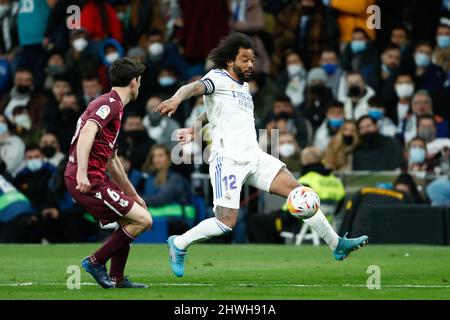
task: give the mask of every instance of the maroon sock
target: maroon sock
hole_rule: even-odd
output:
[[[129,244],[134,241],[134,238],[129,235],[122,227],[119,227],[112,235],[108,241],[97,251],[91,256],[91,262],[103,265],[117,252],[126,246],[129,247]]]
[[[118,283],[122,281],[124,276],[124,271],[130,249],[130,245],[127,245],[115,253],[111,258],[110,272],[109,275],[111,279],[116,279],[114,280]]]

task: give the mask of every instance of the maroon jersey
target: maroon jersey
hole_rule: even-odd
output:
[[[90,120],[95,122],[99,125],[100,130],[96,135],[89,155],[88,164],[88,178],[91,184],[94,184],[105,179],[106,171],[106,163],[115,149],[117,149],[117,144],[116,140],[120,130],[123,111],[123,105],[120,97],[117,92],[112,90],[94,100],[90,103],[85,111],[78,120],[76,130],[71,143],[69,155],[69,160],[65,172],[65,177],[72,179],[76,181],[77,167],[77,156],[76,152],[79,135],[81,128]]]

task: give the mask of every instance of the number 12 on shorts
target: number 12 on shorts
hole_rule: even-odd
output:
[[[230,175],[222,178],[222,180],[225,186],[225,189],[226,191],[236,189],[236,176],[234,175]]]

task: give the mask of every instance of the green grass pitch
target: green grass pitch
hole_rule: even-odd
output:
[[[450,247],[370,245],[350,255],[348,259],[342,262],[335,261],[328,247],[272,245],[231,245],[197,244],[189,249],[185,277],[175,278],[169,269],[166,245],[133,245],[126,270],[132,280],[150,284],[150,289],[133,290],[101,289],[85,271],[81,270],[81,290],[71,290],[66,287],[67,269],[70,265],[79,265],[82,258],[97,248],[98,244],[74,245],[0,245],[0,299],[194,299],[258,299],[423,299],[450,299]],[[381,273],[381,289],[369,290],[366,285],[369,275],[366,268],[371,265],[379,266]]]

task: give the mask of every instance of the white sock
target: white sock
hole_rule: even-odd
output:
[[[225,234],[233,230],[227,226],[217,219],[215,218],[209,218],[202,221],[197,225],[183,234],[183,235],[178,236],[174,239],[174,243],[177,248],[184,250],[186,250],[192,243],[204,241],[209,239],[215,237]]]
[[[304,222],[308,224],[326,243],[330,248],[334,251],[338,245],[339,237],[333,229],[332,227],[321,210],[320,208],[315,215],[310,218],[304,220]]]

